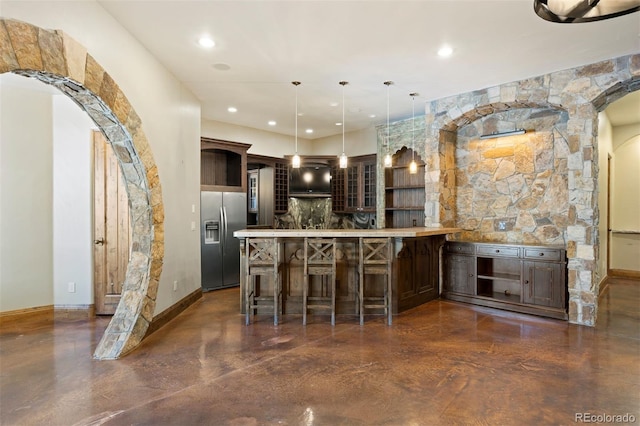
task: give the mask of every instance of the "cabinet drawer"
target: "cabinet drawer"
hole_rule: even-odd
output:
[[[501,246],[481,245],[477,247],[477,254],[480,255],[500,256],[511,257],[519,257],[519,247]]]
[[[451,242],[446,243],[446,251],[450,253],[470,254],[474,254],[475,250],[475,246],[472,244],[461,243]]]
[[[542,259],[550,261],[557,261],[561,260],[561,255],[562,251],[555,249],[531,248],[524,248],[524,257],[531,259]]]

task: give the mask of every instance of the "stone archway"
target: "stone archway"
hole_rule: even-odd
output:
[[[160,183],[156,165],[139,117],[111,76],[100,66],[84,47],[61,31],[46,30],[17,20],[0,19],[0,73],[11,72],[36,79],[56,87],[76,102],[96,123],[112,146],[119,163],[126,184],[131,207],[132,238],[131,259],[128,265],[121,301],[94,354],[95,359],[116,359],[132,350],[141,342],[153,317],[156,296],[164,256],[163,233],[164,213]]]
[[[640,54],[635,54],[596,63],[436,100],[428,103],[416,135],[416,150],[424,155],[427,164],[425,175],[426,184],[425,225],[434,227],[455,226],[455,210],[451,209],[450,197],[455,197],[450,185],[455,178],[455,165],[453,159],[458,128],[494,113],[516,108],[544,108],[566,111],[568,118],[563,138],[567,144],[568,202],[570,207],[571,223],[564,230],[568,260],[569,321],[577,324],[593,326],[596,320],[599,282],[597,263],[599,257],[598,240],[598,162],[597,129],[598,115],[607,105],[627,93],[640,89]],[[378,128],[378,158],[384,157],[383,149],[394,151],[403,145],[407,146],[407,120],[392,124],[391,139],[386,142],[384,129]],[[378,213],[384,211],[384,205],[379,202]]]

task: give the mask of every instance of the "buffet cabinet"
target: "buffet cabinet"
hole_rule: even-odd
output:
[[[489,307],[562,319],[567,319],[566,252],[564,248],[541,246],[450,241],[445,244],[444,253],[443,288],[442,296],[447,299]]]

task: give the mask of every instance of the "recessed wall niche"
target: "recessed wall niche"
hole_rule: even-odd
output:
[[[459,236],[464,240],[543,244],[565,244],[564,230],[576,220],[569,206],[568,189],[569,185],[567,164],[570,159],[570,147],[565,137],[568,115],[564,111],[548,109],[515,109],[490,115],[458,129],[454,150],[455,172],[455,197],[456,225],[464,230]],[[525,128],[526,134],[480,140],[480,135],[513,130]]]

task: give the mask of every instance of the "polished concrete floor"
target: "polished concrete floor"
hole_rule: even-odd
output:
[[[285,316],[282,324],[275,328],[268,316],[247,327],[238,311],[238,289],[211,292],[145,341],[135,352],[117,361],[96,361],[90,357],[109,319],[57,321],[53,324],[29,322],[3,326],[0,335],[0,425],[437,425],[466,424],[489,425],[573,424],[578,412],[593,415],[632,415],[640,422],[640,281],[615,279],[601,301],[597,328],[576,326],[563,322],[437,300],[397,316],[389,328],[380,317],[369,317],[362,328],[354,317],[339,317],[333,329],[325,316],[312,317],[304,328],[299,315]]]

